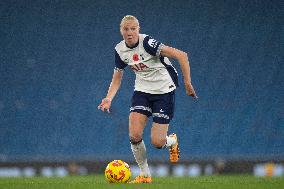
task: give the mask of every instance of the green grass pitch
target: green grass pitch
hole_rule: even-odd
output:
[[[272,178],[261,178],[245,175],[216,176],[204,176],[192,178],[193,177],[169,177],[153,178],[153,183],[149,184],[110,184],[105,181],[103,175],[92,175],[90,176],[73,176],[61,178],[56,177],[48,178],[43,177],[23,178],[0,178],[0,189],[126,189],[130,188],[145,189],[210,189],[284,189],[284,177]]]

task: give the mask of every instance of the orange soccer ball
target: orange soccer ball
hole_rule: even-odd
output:
[[[112,160],[107,166],[105,170],[105,176],[106,180],[110,183],[124,183],[128,182],[131,176],[131,172],[130,167],[127,163],[121,160]]]

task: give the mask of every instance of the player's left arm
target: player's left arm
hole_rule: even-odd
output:
[[[198,98],[194,89],[191,83],[190,66],[189,59],[187,53],[184,52],[178,49],[164,45],[163,45],[161,49],[161,56],[162,56],[175,59],[179,62],[182,73],[186,91],[186,94],[195,98]]]

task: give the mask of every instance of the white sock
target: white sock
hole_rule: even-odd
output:
[[[167,147],[171,147],[173,145],[177,143],[175,142],[177,142],[175,138],[170,136],[166,136],[167,142],[166,140],[166,145]]]
[[[150,171],[148,166],[146,154],[146,148],[143,140],[138,144],[131,144],[131,147],[133,154],[140,169],[141,174],[140,175],[142,176],[151,177]]]

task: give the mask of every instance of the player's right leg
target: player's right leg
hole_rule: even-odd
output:
[[[148,120],[148,116],[152,115],[151,114],[151,108],[149,103],[147,99],[148,94],[140,92],[135,91],[133,95],[129,118],[129,135],[131,144],[131,148],[136,161],[140,169],[140,175],[137,177],[132,181],[129,183],[151,183],[152,181],[150,172],[149,167],[147,162],[146,149],[144,142],[142,138],[143,132],[145,127]]]
[[[131,112],[129,118],[129,133],[131,145],[131,148],[136,161],[140,169],[140,175],[137,177],[132,181],[129,183],[148,183],[152,182],[151,176],[148,164],[147,162],[146,149],[143,139],[142,140],[143,131],[146,125],[148,118],[148,117],[142,114],[135,112]]]

